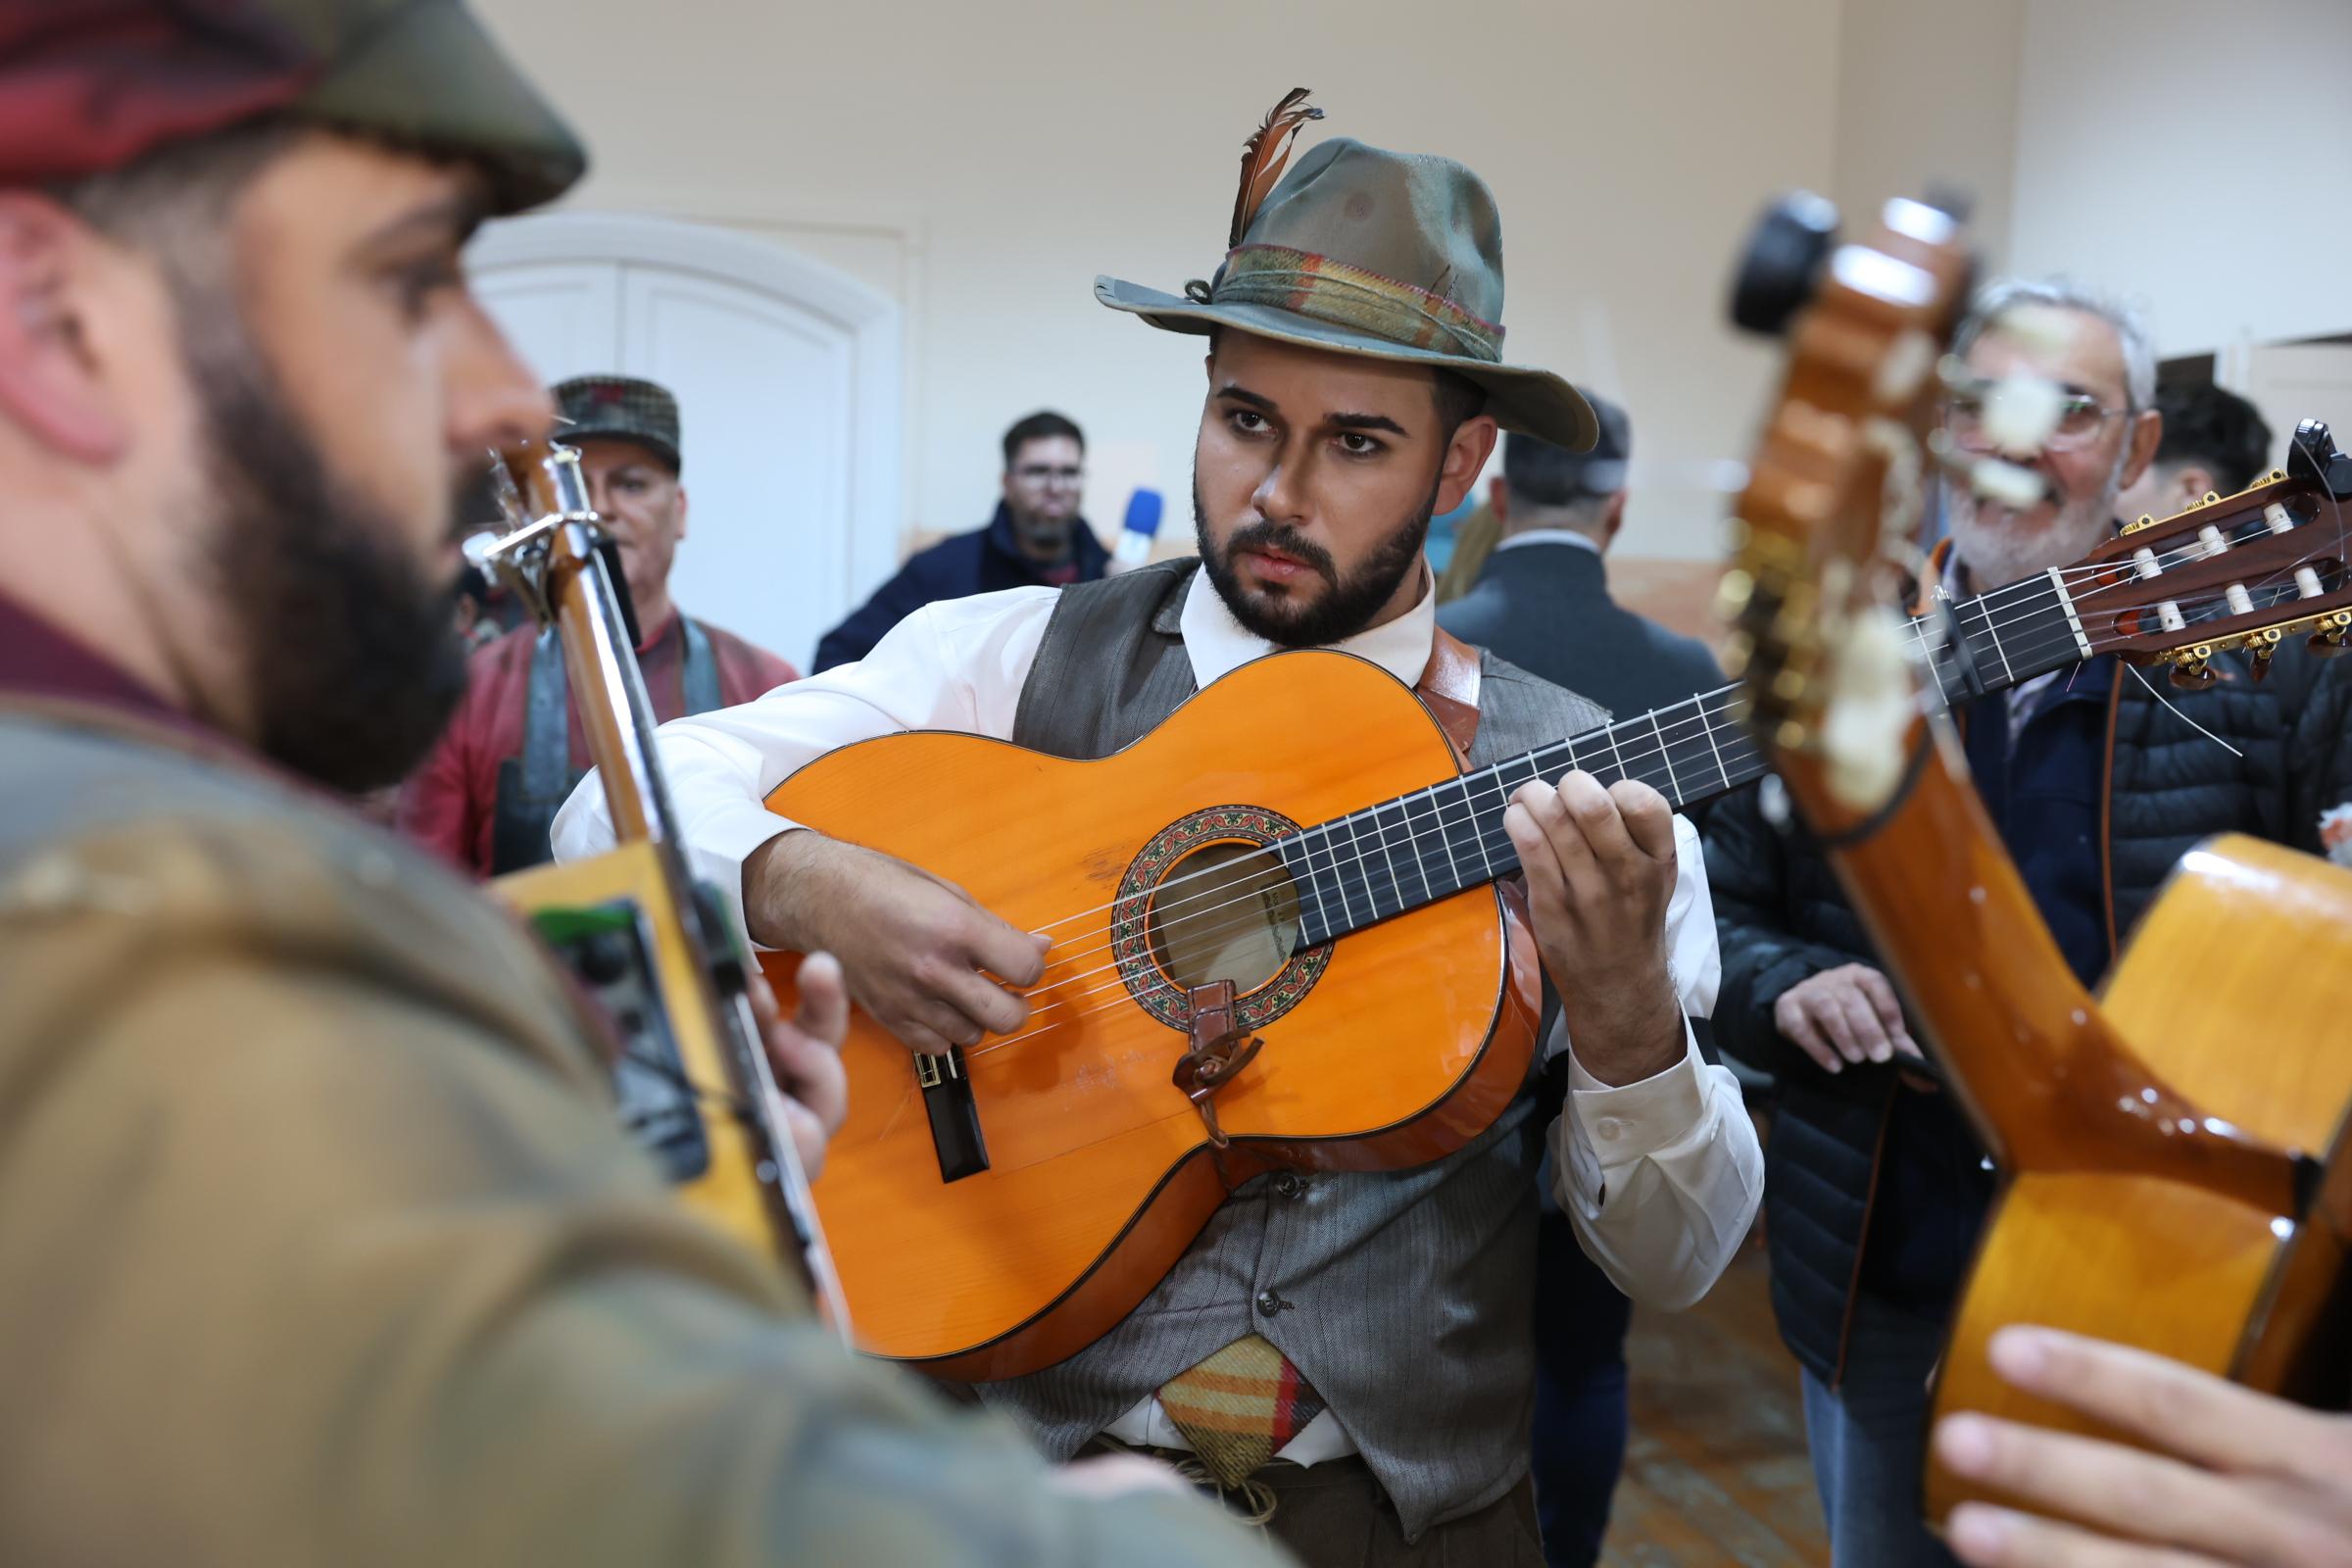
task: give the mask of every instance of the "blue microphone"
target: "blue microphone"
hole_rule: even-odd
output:
[[[1163,512],[1163,500],[1157,490],[1139,487],[1132,495],[1126,509],[1122,529],[1111,558],[1108,570],[1114,573],[1142,565],[1150,560]]]

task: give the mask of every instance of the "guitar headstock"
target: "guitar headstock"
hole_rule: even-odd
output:
[[[1911,676],[1877,579],[1890,520],[1916,506],[1943,379],[1938,369],[1968,294],[1973,265],[1953,211],[1909,199],[1890,202],[1868,237],[1833,245],[1818,198],[1803,198],[1799,217],[1787,205],[1768,217],[1743,266],[1736,309],[1741,324],[1768,331],[1787,322],[1789,368],[1757,447],[1734,524],[1735,564],[1724,580],[1724,608],[1734,624],[1732,655],[1753,724],[1767,742],[1784,750],[1824,752],[1842,793],[1865,797],[1891,789],[1901,761],[1896,739],[1911,710]]]
[[[2328,424],[2305,420],[2295,433],[2287,466],[2230,498],[2210,494],[2198,505],[2166,518],[2141,517],[2065,575],[2085,635],[2094,646],[2135,662],[2170,662],[2176,683],[2194,688],[2212,683],[2209,662],[2216,653],[2238,649],[2249,655],[2258,677],[2288,637],[2300,634],[2321,654],[2344,653],[2352,623],[2352,534],[2348,534],[2347,503],[2352,503],[2352,457],[2337,451]]]
[[[553,624],[555,598],[552,569],[571,553],[561,548],[563,531],[570,524],[581,524],[589,531],[588,544],[593,547],[601,530],[579,466],[579,453],[549,438],[537,438],[492,451],[488,456],[491,492],[501,511],[502,527],[495,540],[476,554],[477,564],[498,574],[522,600],[542,625]]]

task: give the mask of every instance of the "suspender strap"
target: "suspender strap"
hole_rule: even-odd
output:
[[[521,780],[525,794],[535,800],[561,800],[569,793],[573,781],[568,743],[568,687],[558,633],[552,628],[542,631],[534,644],[527,688]]]
[[[684,631],[685,649],[683,682],[684,713],[690,716],[711,711],[724,706],[712,648],[705,629],[690,617],[681,614],[679,618]]]
[[[1464,766],[1479,728],[1480,661],[1478,652],[1441,628],[1433,628],[1433,649],[1415,692],[1447,736]]]
[[[568,734],[568,684],[558,634],[551,628],[539,634],[534,646],[527,688],[523,757],[523,788],[532,798],[561,800],[567,796],[581,774],[572,767]],[[683,681],[684,712],[692,716],[724,707],[714,653],[707,631],[690,617],[679,616],[685,647]]]

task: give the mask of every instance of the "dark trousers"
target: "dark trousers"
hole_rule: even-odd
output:
[[[1417,1541],[1406,1542],[1396,1510],[1364,1460],[1353,1455],[1306,1467],[1276,1460],[1249,1478],[1256,1495],[1240,1490],[1223,1495],[1224,1506],[1240,1515],[1260,1504],[1266,1491],[1272,1493],[1273,1512],[1262,1528],[1307,1568],[1544,1568],[1532,1482],[1524,1477],[1498,1500],[1470,1514],[1430,1527]],[[1182,1451],[1157,1448],[1131,1449],[1099,1439],[1080,1454],[1134,1450],[1178,1466],[1192,1457]]]
[[[1466,1516],[1431,1527],[1416,1543],[1405,1542],[1396,1511],[1363,1460],[1352,1457],[1304,1468],[1274,1463],[1252,1478],[1273,1488],[1277,1506],[1266,1530],[1309,1568],[1538,1568],[1544,1560],[1536,1528],[1533,1490],[1526,1478],[1492,1505]]]
[[[1958,1568],[1957,1560],[1929,1530],[1921,1518],[1922,1468],[1930,1405],[1928,1380],[1942,1347],[1942,1324],[1886,1304],[1865,1292],[1856,1301],[1841,1385],[1835,1394],[1809,1372],[1802,1373],[1809,1449],[1831,1540],[1834,1568]]]
[[[1624,1463],[1630,1421],[1625,1345],[1632,1303],[1583,1252],[1567,1216],[1553,1208],[1547,1198],[1540,1218],[1535,1319],[1536,1375],[1531,1465],[1544,1559],[1549,1568],[1589,1568],[1598,1560],[1614,1491]]]

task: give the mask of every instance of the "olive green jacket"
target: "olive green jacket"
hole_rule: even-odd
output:
[[[338,808],[110,716],[58,717],[0,711],[0,1563],[212,1565],[593,1565],[1275,1563],[1272,1551],[1190,1496],[1083,1501],[1047,1490],[1047,1469],[1004,1425],[950,1406],[911,1376],[848,1355],[807,1317],[779,1270],[690,1217],[613,1122],[605,1075],[567,989],[513,921],[471,889]]]

